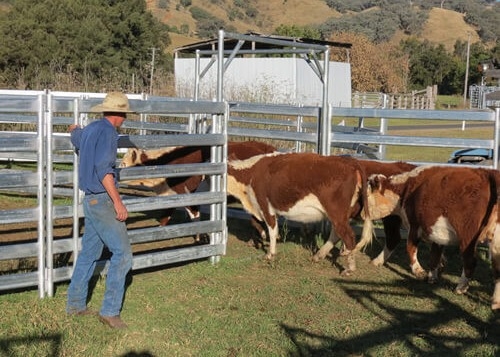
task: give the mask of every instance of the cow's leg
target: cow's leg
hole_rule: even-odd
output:
[[[166,209],[163,214],[164,214],[163,219],[162,217],[159,221],[159,225],[162,226],[166,226],[169,222],[175,210],[175,208],[169,208],[171,209]]]
[[[473,243],[469,244],[462,253],[463,263],[463,271],[458,284],[454,291],[458,294],[462,294],[466,293],[469,287],[469,283],[471,279],[476,266],[477,262],[475,255],[475,242],[471,242]]]
[[[341,240],[339,236],[335,234],[335,230],[333,226],[332,227],[330,233],[329,238],[318,251],[314,254],[313,259],[314,262],[318,262],[320,260],[324,259],[327,255],[333,248],[338,241]]]
[[[185,207],[187,213],[189,217],[192,222],[198,222],[200,219],[200,215],[201,217],[199,206],[189,206]],[[195,238],[194,236],[195,242],[201,242],[203,237],[203,240],[204,240],[209,237],[204,237],[200,236],[200,234],[196,234]]]
[[[442,262],[443,264],[443,256],[444,246],[436,244],[437,243],[432,243],[431,247],[429,267],[430,266],[428,277],[428,282],[432,284],[437,282],[443,267]]]
[[[415,226],[410,228],[407,243],[407,253],[410,260],[410,267],[412,272],[417,279],[422,280],[426,279],[427,275],[426,271],[422,268],[418,260],[418,245],[419,241],[418,232],[418,228]]]
[[[252,226],[256,229],[258,233],[260,238],[258,239],[253,238],[253,245],[258,248],[264,245],[264,243],[267,237],[266,229],[262,221],[258,220],[255,216],[252,215],[250,222]]]
[[[455,292],[458,294],[462,294],[466,293],[469,287],[469,283],[470,279],[466,276],[465,271],[463,268],[462,273],[456,288],[455,287]]]
[[[401,240],[401,234],[400,230],[401,226],[401,218],[398,216],[392,215],[386,217],[382,219],[384,228],[385,237],[385,245],[383,249],[376,258],[375,258],[370,262],[376,266],[382,266],[389,258]]]
[[[269,216],[266,221],[267,226],[269,234],[269,248],[268,252],[265,257],[267,258],[265,259],[271,260],[275,257],[276,253],[276,244],[278,239],[279,233],[279,229],[277,221],[276,216]]]
[[[492,265],[494,284],[495,284],[494,289],[491,308],[494,310],[500,309],[500,224],[497,224],[496,227],[493,239],[490,243],[490,253]]]
[[[329,240],[334,238],[331,237],[333,232],[339,236],[342,240],[344,244],[345,248],[345,254],[347,258],[347,267],[341,273],[342,276],[350,276],[356,269],[356,265],[355,256],[356,250],[354,249],[356,245],[355,235],[354,232],[349,224],[349,219],[347,218],[343,221],[336,220],[332,221],[332,229]]]

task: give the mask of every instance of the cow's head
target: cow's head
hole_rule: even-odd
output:
[[[399,205],[399,201],[400,197],[389,188],[388,189],[389,180],[387,177],[381,174],[370,175],[368,182],[368,202],[370,218],[373,219],[381,219],[393,213]]]
[[[145,150],[134,148],[129,148],[128,150],[123,157],[120,163],[119,167],[122,168],[131,167],[143,164],[144,156],[146,155],[144,151]]]

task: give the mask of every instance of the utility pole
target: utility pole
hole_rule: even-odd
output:
[[[152,56],[151,69],[150,86],[149,94],[152,95],[153,87],[153,78],[154,70],[155,58],[155,54],[156,48],[153,47],[152,50]]]
[[[465,81],[464,86],[463,103],[465,109],[466,102],[467,92],[468,81],[469,69],[470,45],[470,32],[468,32],[467,50],[466,65]]]

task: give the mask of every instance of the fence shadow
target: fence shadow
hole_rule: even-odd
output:
[[[367,314],[387,322],[387,327],[382,328],[353,337],[344,339],[311,332],[301,327],[281,323],[281,327],[295,346],[296,351],[290,351],[289,356],[353,356],[372,355],[366,351],[373,351],[382,346],[403,346],[408,355],[421,356],[463,355],[464,351],[476,345],[484,344],[487,349],[498,351],[498,336],[500,336],[500,314],[494,311],[486,321],[480,319],[466,309],[470,304],[459,305],[438,294],[436,286],[404,276],[406,289],[418,298],[434,298],[436,308],[431,311],[418,311],[409,303],[407,308],[392,306],[391,301],[401,301],[408,298],[408,292],[398,293],[393,284],[375,283],[364,281],[351,281],[343,279],[333,279],[333,283],[340,287],[348,297],[353,299],[366,310]],[[472,334],[462,335],[455,329],[443,329],[442,326],[448,326],[458,319],[467,324],[468,328],[474,330]],[[479,304],[489,305],[491,301],[470,295],[467,296]],[[486,290],[491,294],[491,284],[484,283],[473,289]],[[441,283],[453,285],[449,280]]]
[[[21,337],[9,338],[0,338],[0,351],[2,356],[19,356],[26,355],[26,351],[31,351],[34,355],[52,357],[60,356],[60,349],[62,342],[62,334],[52,334],[50,335],[33,335]],[[16,351],[25,351],[22,353],[16,353]]]

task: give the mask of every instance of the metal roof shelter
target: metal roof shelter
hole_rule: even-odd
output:
[[[203,41],[175,49],[174,54],[176,58],[182,54],[195,55],[195,90],[194,99],[198,101],[200,80],[216,62],[217,64],[217,101],[223,101],[223,85],[224,73],[235,57],[249,55],[284,55],[291,54],[304,59],[318,77],[323,85],[322,92],[322,119],[318,129],[319,140],[318,144],[323,148],[329,147],[330,139],[330,126],[328,108],[329,59],[331,46],[344,48],[348,51],[353,45],[346,43],[324,41],[302,38],[275,36],[271,36],[254,33],[243,34],[231,33],[219,30],[217,39]],[[201,57],[209,57],[210,61],[204,69],[200,69],[200,61]]]

